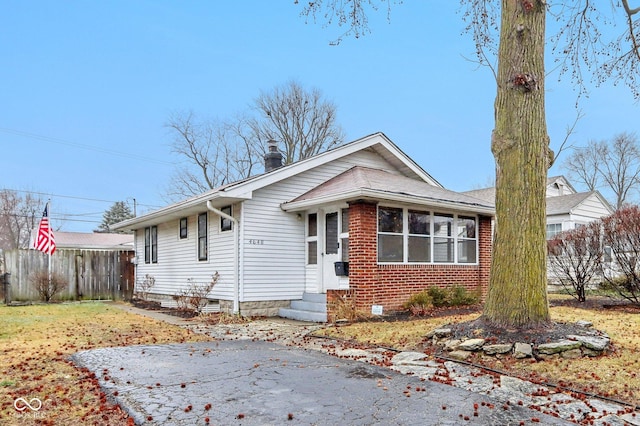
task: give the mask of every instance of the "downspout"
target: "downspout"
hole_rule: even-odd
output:
[[[239,221],[235,218],[212,206],[211,201],[207,199],[207,208],[211,211],[224,218],[229,220],[233,223],[234,239],[234,267],[233,290],[233,314],[239,314]]]

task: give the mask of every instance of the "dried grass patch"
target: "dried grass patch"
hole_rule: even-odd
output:
[[[146,344],[208,341],[213,339],[159,321],[125,312],[118,308],[105,303],[73,303],[69,304],[36,305],[20,307],[0,307],[0,424],[32,424],[37,421],[41,424],[80,424],[121,425],[133,422],[120,409],[109,402],[91,372],[77,368],[67,359],[71,354],[83,350],[106,347]],[[18,397],[30,401],[36,397],[43,403],[39,411],[26,410],[22,413],[14,409],[14,402]]]

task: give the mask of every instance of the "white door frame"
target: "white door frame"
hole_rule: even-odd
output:
[[[341,212],[341,208],[337,206],[330,206],[318,210],[318,241],[320,252],[320,264],[318,278],[319,278],[318,287],[321,293],[325,293],[328,289],[341,289],[341,280],[346,279],[335,275],[335,262],[342,261],[342,251],[340,235],[341,231],[341,223],[342,217]],[[336,227],[335,232],[331,233],[330,238],[334,238],[338,241],[327,241],[327,216],[336,214],[336,219],[331,225]]]

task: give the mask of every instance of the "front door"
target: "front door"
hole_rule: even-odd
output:
[[[335,272],[335,262],[341,261],[341,253],[339,239],[339,214],[337,210],[335,211],[325,211],[324,218],[324,228],[321,257],[322,255],[322,281],[323,291],[330,289],[339,289],[339,278]]]

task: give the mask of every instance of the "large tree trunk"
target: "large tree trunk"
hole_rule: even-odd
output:
[[[545,1],[537,0],[502,0],[498,72],[498,86],[495,104],[495,127],[492,137],[492,149],[496,162],[496,228],[489,289],[484,310],[484,317],[496,325],[523,328],[549,322],[549,310],[547,297],[545,228],[546,218],[546,179],[551,157],[545,119],[544,94]]]

